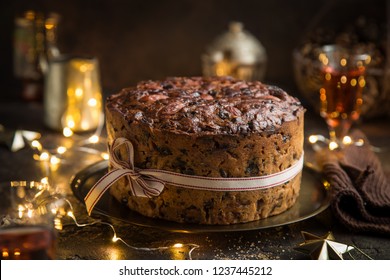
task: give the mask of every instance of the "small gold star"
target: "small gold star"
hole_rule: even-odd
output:
[[[355,248],[352,246],[341,243],[335,241],[333,234],[329,232],[323,236],[319,236],[306,232],[302,231],[301,233],[305,241],[298,246],[294,248],[296,250],[306,254],[310,255],[312,259],[325,260],[343,260],[343,254]]]

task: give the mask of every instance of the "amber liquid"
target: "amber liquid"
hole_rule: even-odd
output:
[[[346,72],[338,72],[324,71],[324,79],[323,86],[320,91],[321,107],[321,116],[326,119],[328,125],[331,129],[338,130],[340,134],[345,134],[349,129],[352,123],[358,119],[360,115],[362,102],[363,104],[362,95],[363,89],[365,85],[364,74],[364,67]]]
[[[0,240],[1,260],[47,260],[54,259],[55,247],[55,235],[53,230],[44,227],[34,226],[21,226],[19,227],[15,227],[3,229],[0,230]]]

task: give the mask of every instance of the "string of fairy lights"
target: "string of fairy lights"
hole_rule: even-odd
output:
[[[101,160],[108,160],[109,156],[107,152],[99,150],[89,145],[94,144],[105,144],[105,139],[101,137],[102,130],[104,125],[104,117],[101,117],[97,128],[93,134],[89,136],[81,136],[75,133],[69,126],[65,126],[62,133],[65,138],[73,138],[74,141],[72,145],[67,147],[61,146],[51,149],[46,149],[39,139],[35,139],[27,144],[34,150],[33,159],[42,163],[46,166],[45,171],[45,177],[40,180],[41,186],[46,186],[51,187],[52,178],[51,170],[57,169],[60,165],[66,161],[65,156],[67,152],[72,151],[83,152],[95,155]],[[112,237],[111,241],[115,243],[120,242],[128,248],[137,251],[145,251],[149,252],[153,251],[174,250],[185,251],[188,259],[192,260],[192,254],[195,249],[199,248],[199,245],[192,243],[175,243],[169,246],[153,247],[137,247],[130,244],[119,236],[113,224],[108,222],[90,217],[92,222],[80,223],[77,218],[72,203],[63,195],[55,192],[51,194],[50,199],[53,200],[50,204],[50,211],[54,217],[54,227],[60,231],[64,228],[62,220],[66,217],[70,218],[74,225],[81,228],[97,225],[104,225],[110,228],[112,232]],[[31,218],[35,210],[40,211],[38,214],[42,214],[42,207],[37,207],[40,209],[32,209],[22,208],[26,211],[26,215]],[[19,211],[21,217],[24,211]]]
[[[326,147],[331,151],[333,151],[341,147],[339,146],[341,145],[345,147],[345,146],[354,145],[359,146],[363,146],[365,142],[364,143],[364,139],[358,139],[354,140],[349,136],[348,135],[343,137],[341,141],[341,143],[336,143],[338,142],[329,139],[322,135],[310,135],[308,139],[309,143],[312,144],[313,149],[316,150],[322,149]]]
[[[63,137],[73,140],[71,145],[65,146],[60,145],[54,148],[48,149],[37,139],[30,141],[26,141],[33,150],[33,159],[45,165],[45,177],[41,179],[40,183],[43,188],[47,187],[52,189],[52,183],[53,179],[52,170],[56,170],[62,164],[66,162],[66,154],[70,151],[82,152],[95,155],[100,160],[109,160],[109,154],[101,149],[97,149],[95,145],[100,144],[106,144],[106,140],[101,136],[104,124],[104,117],[102,113],[98,126],[93,134],[88,136],[81,136],[74,132],[69,126],[65,126],[62,132]],[[113,224],[102,220],[90,217],[90,222],[81,223],[77,218],[72,204],[64,195],[58,192],[51,193],[50,198],[50,211],[53,215],[54,219],[54,227],[60,231],[64,228],[62,220],[66,217],[70,218],[73,224],[81,229],[87,227],[97,225],[103,225],[109,227],[112,233],[111,241],[114,243],[119,242],[128,248],[134,250],[147,252],[169,250],[177,250],[186,251],[187,258],[191,260],[193,251],[201,246],[191,243],[175,243],[169,246],[153,247],[137,247],[130,244],[119,236]],[[364,139],[353,140],[350,136],[343,137],[341,144],[329,139],[322,135],[310,135],[308,140],[312,147],[316,151],[326,148],[332,151],[338,149],[341,145],[346,146],[351,145],[364,146]],[[18,205],[19,217],[25,215],[29,218],[33,217],[36,210],[38,215],[42,214],[42,210],[47,206],[35,209]]]

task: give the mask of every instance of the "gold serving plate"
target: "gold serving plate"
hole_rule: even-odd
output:
[[[211,225],[185,224],[146,217],[129,209],[124,205],[121,204],[107,192],[102,197],[93,210],[92,215],[101,215],[121,221],[128,224],[155,228],[173,232],[192,233],[221,232],[245,231],[262,229],[280,226],[295,223],[312,217],[324,211],[329,205],[330,198],[328,193],[323,186],[320,179],[320,175],[311,169],[304,167],[303,172],[300,194],[296,203],[288,210],[278,215],[257,221],[239,224],[225,225]],[[100,161],[80,171],[72,178],[71,185],[72,190],[77,199],[84,203],[84,198],[90,189],[108,170],[108,161]]]

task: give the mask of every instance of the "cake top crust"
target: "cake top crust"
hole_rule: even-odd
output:
[[[199,134],[238,134],[243,135],[253,133],[274,132],[285,122],[296,120],[299,112],[305,111],[298,99],[289,95],[283,90],[275,86],[267,85],[257,81],[251,82],[240,80],[236,80],[230,77],[214,77],[210,78],[198,77],[173,77],[160,81],[143,81],[138,83],[136,87],[125,88],[118,93],[108,97],[106,106],[108,110],[114,109],[122,115],[128,123],[137,122],[149,125],[155,129],[159,129],[176,133]]]

